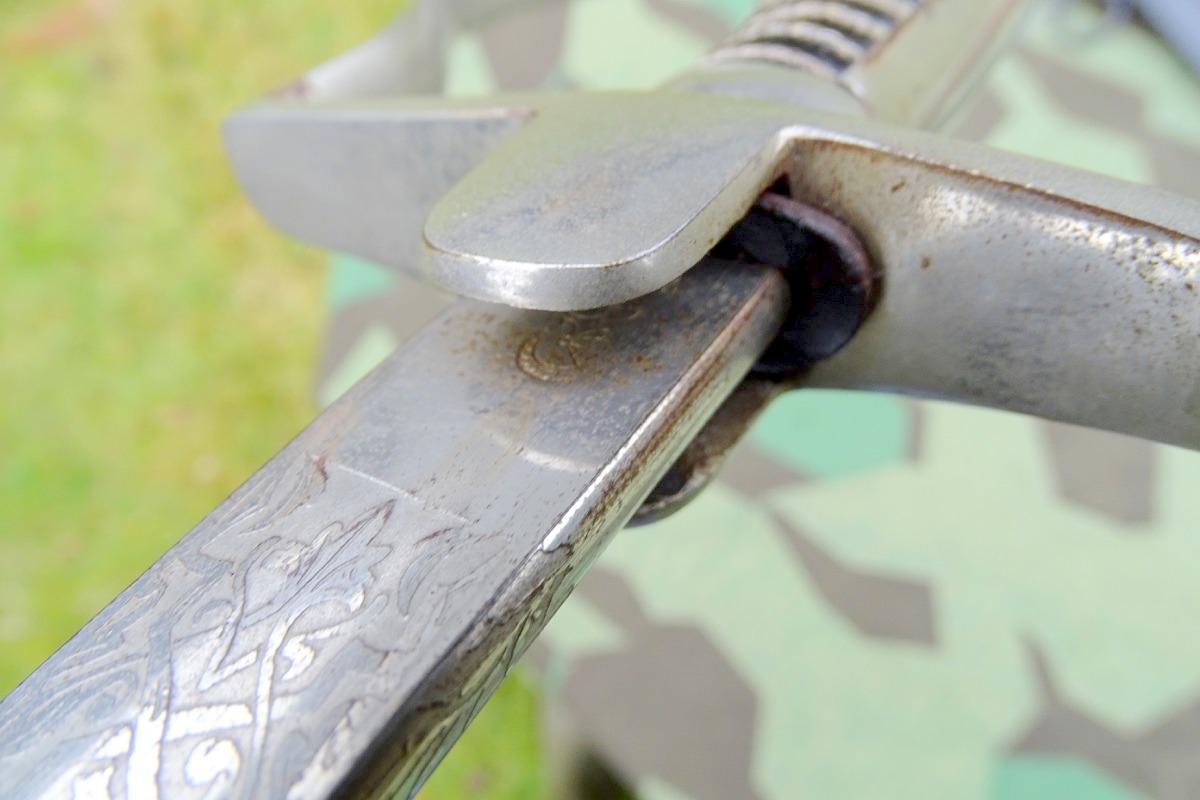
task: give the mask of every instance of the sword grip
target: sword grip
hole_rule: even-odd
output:
[[[725,43],[702,61],[699,72],[706,75],[707,89],[740,93],[734,85],[740,81],[752,93],[826,109],[856,112],[880,120],[928,128],[942,124],[1007,43],[1026,0],[777,0],[763,4]]]

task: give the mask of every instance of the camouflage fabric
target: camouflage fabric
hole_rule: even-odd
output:
[[[531,657],[544,675],[545,697],[644,798],[988,798],[992,800],[1187,798],[1200,797],[1200,644],[1191,627],[1200,612],[1200,456],[1145,442],[986,410],[867,394],[801,391],[771,407],[712,488],[691,507],[660,524],[622,533],[536,645]],[[1189,194],[1200,193],[1200,84],[1157,40],[1138,26],[1100,27],[1100,12],[1077,4],[1065,12],[1043,15],[1021,50],[1005,60],[953,128],[960,136]],[[751,0],[579,0],[517,15],[482,33],[461,37],[451,53],[450,90],[463,93],[536,86],[652,86],[710,47],[751,8]],[[421,286],[397,283],[372,266],[338,258],[329,298],[333,311],[320,395],[329,401],[435,311],[442,301]]]

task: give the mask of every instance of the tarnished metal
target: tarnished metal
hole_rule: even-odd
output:
[[[1200,330],[1197,260],[1200,256],[1200,204],[1165,192],[884,124],[810,112],[797,125],[794,109],[778,104],[675,92],[656,94],[548,98],[524,134],[549,146],[555,120],[594,112],[595,119],[637,113],[673,123],[637,132],[639,159],[618,157],[632,147],[628,126],[599,132],[536,160],[522,159],[509,142],[453,189],[434,210],[426,229],[426,264],[443,282],[481,296],[513,303],[536,296],[553,308],[617,302],[681,273],[719,240],[728,216],[744,214],[764,186],[786,173],[794,198],[831,213],[857,232],[884,278],[881,305],[850,348],[812,373],[810,385],[885,388],[994,406],[1194,447],[1200,445],[1194,347]],[[677,125],[697,131],[684,159],[668,131]],[[680,227],[657,211],[668,204],[687,222]]]
[[[1009,41],[1009,36],[1020,19],[1026,0],[982,0],[970,3],[916,0],[795,0],[765,3],[727,41],[678,83],[692,88],[763,97],[820,109],[856,111],[875,119],[926,127],[939,126]],[[791,77],[774,79],[771,66],[784,68]],[[816,80],[797,80],[796,72]],[[852,102],[834,96],[835,89]]]
[[[228,151],[246,192],[272,224],[293,235],[426,277],[455,294],[526,308],[575,310],[619,303],[655,290],[691,268],[747,211],[781,171],[787,127],[809,118],[811,108],[853,111],[908,124],[938,122],[1002,42],[1023,0],[884,2],[797,2],[772,4],[731,44],[662,89],[654,92],[520,95],[467,102],[433,98],[309,102],[329,95],[309,89],[265,101],[234,115],[225,126]],[[835,79],[758,63],[737,43],[776,20],[806,15],[830,30],[865,15],[876,20],[877,34],[840,63]],[[357,58],[374,59],[371,47],[336,60],[350,74]],[[301,86],[322,85],[320,68],[301,80]]]
[[[842,352],[813,368],[804,385],[885,389],[986,405],[1130,434],[1193,448],[1200,443],[1200,204],[1154,189],[948,140],[908,132],[876,133],[870,144],[847,129],[840,139],[795,135],[791,174],[794,195],[819,204],[851,225],[865,241],[885,277],[880,301],[867,322]]]
[[[947,396],[1199,447],[1200,205],[1161,193],[861,119],[932,120],[945,111],[979,57],[980,5],[875,1],[851,4],[794,3],[763,14],[739,44],[656,93],[518,96],[488,100],[343,100],[410,85],[392,48],[425,30],[435,42],[448,28],[399,25],[232,120],[225,134],[238,175],[263,212],[282,229],[410,271],[419,269],[455,292],[485,300],[572,313],[523,312],[467,300],[452,308],[313,424],[0,705],[0,764],[7,796],[311,796],[414,791],[610,536],[657,485],[648,513],[665,513],[695,493],[779,384],[745,383],[712,427],[696,435],[779,330],[788,292],[778,272],[703,258],[772,187],[775,213],[818,231],[864,279],[882,273],[883,291],[872,320],[846,345],[861,312],[819,352],[801,349],[780,369],[811,367],[801,384],[887,389]],[[787,72],[757,49],[780,24],[795,41],[833,41],[796,20],[821,5],[821,25],[845,23],[852,8],[896,17],[836,58],[834,82]],[[500,6],[485,0],[453,6],[469,20]],[[965,30],[959,48],[940,51],[929,44]],[[981,7],[1006,19],[1015,3],[998,0]]]
[[[702,492],[718,474],[726,458],[765,408],[786,389],[785,385],[775,380],[751,377],[741,383],[712,416],[650,493],[630,521],[630,525],[642,525],[658,521],[681,509]]]
[[[579,576],[750,367],[782,322],[788,292],[777,271],[710,262],[667,289],[631,304],[571,315],[524,312],[465,301],[453,306],[294,440],[0,704],[0,774],[4,798],[326,797],[335,793],[406,794],[420,784],[574,585]],[[658,335],[668,323],[679,335]]]
[[[458,293],[517,306],[567,310],[621,303],[675,279],[706,254],[747,211],[774,178],[781,153],[771,107],[701,93],[666,92],[565,95],[530,98],[534,119],[448,192],[431,211],[424,229],[423,271],[435,282]]]
[[[528,111],[441,99],[351,100],[328,101],[315,113],[313,105],[291,98],[264,103],[238,113],[225,124],[225,139],[230,158],[243,189],[265,217],[282,230],[298,237],[407,271],[415,271],[421,259],[422,229],[435,203],[530,117]],[[286,186],[279,182],[287,174]]]

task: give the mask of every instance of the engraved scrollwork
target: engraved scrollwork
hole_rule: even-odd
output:
[[[112,605],[95,621],[110,631],[83,648],[73,640],[56,655],[60,669],[35,677],[10,699],[74,735],[64,744],[25,735],[11,713],[0,730],[7,768],[21,757],[70,748],[80,752],[68,792],[79,798],[158,798],[161,786],[189,787],[200,796],[281,796],[313,774],[303,766],[353,728],[352,708],[363,708],[370,681],[348,682],[342,671],[349,663],[369,675],[386,660],[388,649],[420,635],[416,630],[382,643],[366,630],[380,613],[414,591],[403,586],[422,579],[432,560],[421,551],[455,546],[447,534],[463,524],[455,515],[422,505],[409,494],[372,478],[307,455],[265,468],[132,587],[127,602]],[[278,705],[311,702],[316,713],[304,731],[274,728]],[[418,547],[389,567],[401,580],[380,581],[398,536],[416,537]],[[345,696],[344,704],[302,698],[314,686],[326,686],[320,700]],[[42,779],[26,769],[31,785]]]

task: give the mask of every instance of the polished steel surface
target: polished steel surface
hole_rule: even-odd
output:
[[[630,304],[568,315],[524,312],[465,300],[453,306],[308,427],[0,704],[0,796],[7,798],[322,798],[337,792],[409,794],[423,780],[597,555],[770,342],[787,306],[786,286],[774,270],[709,262],[662,291]]]
[[[872,0],[868,3],[797,0],[766,5],[730,43],[657,92],[547,93],[467,101],[425,97],[360,99],[381,89],[354,77],[381,59],[377,40],[307,74],[281,97],[269,98],[232,116],[225,127],[228,152],[247,194],[270,222],[291,235],[427,278],[453,294],[542,310],[580,310],[623,302],[666,285],[699,260],[748,210],[781,172],[785,130],[822,109],[906,124],[933,124],[943,119],[1006,39],[1025,0],[962,3],[955,0]],[[781,68],[780,62],[753,58],[742,45],[800,19],[848,42],[866,36],[839,65],[835,75]],[[458,9],[470,19],[490,9],[470,3],[439,14],[421,3],[416,18],[430,18],[421,29],[436,39]],[[415,36],[410,26],[379,35],[394,44]]]
[[[636,219],[664,203],[662,187],[676,172],[697,171],[718,194],[704,194],[696,181],[679,207],[704,206],[663,242],[681,259],[697,257],[717,234],[726,209],[754,201],[757,187],[784,173],[796,199],[834,215],[856,232],[882,275],[881,299],[870,320],[844,352],[813,370],[809,385],[886,389],[998,407],[1192,447],[1200,447],[1200,351],[1200,203],[1159,190],[872,121],[808,111],[805,124],[795,124],[793,110],[777,104],[725,99],[720,106],[728,118],[701,104],[719,132],[721,146],[688,151],[688,157],[645,171],[655,185],[606,216],[617,225],[603,243],[608,248],[635,241]],[[475,172],[436,206],[426,230],[427,259],[440,263],[474,263],[496,271],[473,287],[483,295],[531,296],[529,282],[504,283],[500,276],[533,280],[539,272],[517,270],[518,252],[533,262],[549,251],[582,253],[602,231],[582,222],[595,198],[566,195],[556,177],[528,164],[529,182],[501,191],[503,164]],[[651,256],[633,274],[665,279]],[[632,291],[632,284],[609,277],[607,291]],[[556,300],[572,298],[563,285],[546,282]],[[606,296],[573,276],[570,286],[587,287],[586,298]],[[495,198],[490,211],[477,197]],[[601,174],[625,174],[616,165]]]
[[[438,48],[446,32],[505,5],[502,0],[420,5],[415,17],[231,119],[225,135],[238,176],[263,213],[284,231],[431,278],[462,296],[571,313],[526,312],[466,300],[453,307],[308,428],[0,705],[0,797],[308,797],[415,790],[601,548],[690,444],[685,478],[650,510],[666,512],[700,488],[746,423],[779,387],[744,385],[728,422],[696,435],[766,346],[783,317],[786,290],[773,272],[698,261],[781,176],[795,199],[849,224],[882,274],[882,295],[871,319],[840,353],[810,371],[800,385],[890,389],[995,406],[1200,447],[1200,205],[1167,194],[890,126],[939,119],[988,50],[976,34],[1018,5],[869,0],[855,9],[894,8],[898,23],[863,30],[869,45],[845,52],[835,80],[785,71],[772,59],[717,57],[656,93],[522,96],[475,101],[343,99],[436,88],[438,75],[405,77],[404,43]],[[845,24],[847,4],[794,2],[764,13],[743,42],[762,44],[775,24],[816,39],[796,19],[819,5]]]
[[[774,106],[695,93],[693,92],[563,94],[529,97],[534,119],[446,193],[431,211],[424,227],[423,271],[436,283],[458,293],[515,306],[562,310],[597,307],[627,301],[675,279],[703,257],[751,206],[775,176],[780,157],[778,114]]]
[[[291,101],[265,103],[238,113],[226,123],[226,142],[243,187],[267,219],[284,231],[409,272],[417,269],[453,293],[513,306],[573,311],[623,302],[662,287],[695,264],[751,206],[773,177],[780,158],[779,132],[796,112],[781,106],[698,93],[665,91],[653,93],[548,94],[468,100],[418,98],[311,106]]]
[[[845,351],[813,372],[810,385],[879,388],[983,404],[1195,447],[1200,445],[1200,391],[1195,378],[1200,327],[1200,203],[1161,191],[873,121],[808,111],[797,125],[795,108],[767,102],[665,91],[656,94],[657,119],[670,118],[694,133],[686,143],[673,127],[637,134],[645,158],[621,160],[621,131],[577,137],[558,153],[523,159],[512,140],[441,199],[425,227],[426,268],[464,292],[516,303],[535,295],[554,308],[615,302],[680,274],[724,233],[725,220],[743,213],[774,177],[786,173],[796,198],[837,216],[858,234],[882,276],[882,298],[871,320]],[[534,114],[565,120],[583,106],[613,114],[648,103],[644,95],[521,98],[525,108],[544,103]],[[551,146],[552,121],[531,140]],[[680,211],[681,225],[663,209]]]
[[[427,216],[443,195],[481,163],[488,154],[529,119],[529,111],[499,105],[457,102],[443,98],[371,100],[331,100],[317,105],[287,98],[255,104],[228,119],[224,131],[226,148],[242,189],[265,217],[284,232],[328,248],[357,255],[404,272],[417,272],[421,258],[422,231]]]
[[[844,350],[814,368],[805,385],[890,390],[996,407],[1200,449],[1200,204],[1163,191],[937,137],[879,129],[857,140],[846,125],[842,139],[813,137],[811,131],[796,131],[790,173],[797,198],[818,203],[857,230],[884,274],[880,304]]]

